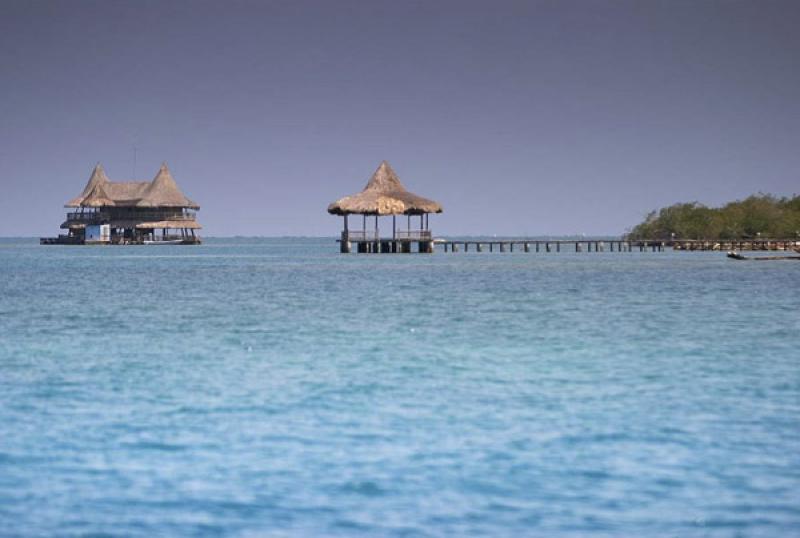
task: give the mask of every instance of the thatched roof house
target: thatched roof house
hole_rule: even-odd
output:
[[[364,215],[418,215],[430,213],[442,213],[442,207],[439,203],[417,195],[409,191],[403,186],[395,172],[384,159],[363,190],[359,193],[342,198],[329,205],[328,212],[335,215],[359,214]]]
[[[199,244],[201,239],[194,233],[202,227],[197,223],[195,212],[200,206],[185,196],[178,186],[164,162],[152,181],[112,182],[107,176],[102,166],[97,164],[81,194],[66,203],[64,207],[76,209],[70,213],[60,227],[69,231],[69,235],[42,239],[43,244],[73,244],[104,243],[133,244],[166,243]]]

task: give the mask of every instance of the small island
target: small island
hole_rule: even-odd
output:
[[[649,213],[643,222],[634,227],[626,236],[631,240],[691,240],[724,241],[756,240],[769,238],[785,240],[792,239],[800,239],[800,196],[786,197],[778,197],[767,194],[758,194],[717,208],[709,207],[697,202],[675,204]]]

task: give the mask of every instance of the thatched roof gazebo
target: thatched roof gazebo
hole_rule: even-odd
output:
[[[383,161],[362,191],[356,194],[344,197],[329,205],[328,210],[330,214],[344,216],[344,228],[341,239],[341,252],[350,252],[350,243],[357,242],[359,252],[410,252],[411,242],[418,242],[420,252],[432,252],[433,244],[428,217],[429,213],[439,213],[443,211],[441,204],[408,191],[388,162]],[[392,216],[392,238],[381,239],[377,219],[382,216]],[[348,215],[362,215],[362,231],[349,231]],[[407,215],[407,230],[397,230],[396,215]],[[375,216],[375,232],[366,231],[366,216]],[[420,216],[420,230],[411,230],[411,216]]]

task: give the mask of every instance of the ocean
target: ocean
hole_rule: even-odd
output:
[[[174,536],[581,537],[586,536],[767,537],[800,535],[800,262],[734,262],[718,252],[606,253],[442,253],[431,255],[339,255],[333,239],[213,239],[198,247],[43,247],[29,239],[0,241],[0,536]]]

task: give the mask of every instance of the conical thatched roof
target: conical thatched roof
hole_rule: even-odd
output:
[[[438,203],[409,192],[402,184],[397,175],[387,162],[383,161],[365,187],[360,193],[345,197],[329,205],[328,213],[338,215],[356,214],[377,215],[420,214],[427,213],[442,213],[442,206]]]
[[[93,170],[91,175],[84,189],[80,195],[66,203],[64,207],[80,207],[80,206],[84,199],[90,195],[97,185],[110,182],[102,166],[99,162]]]
[[[113,182],[109,180],[100,164],[96,165],[86,186],[81,194],[67,203],[64,207],[174,207],[199,209],[198,205],[183,194],[164,163],[152,182],[145,181]]]
[[[166,163],[162,163],[159,171],[141,198],[136,205],[138,207],[185,207],[199,209],[199,206],[194,202],[188,199],[180,190],[177,184],[171,175]]]
[[[93,186],[92,190],[84,198],[80,203],[80,206],[85,207],[102,207],[113,206],[116,204],[108,193],[108,189],[106,187],[110,184],[107,182],[100,182]]]

